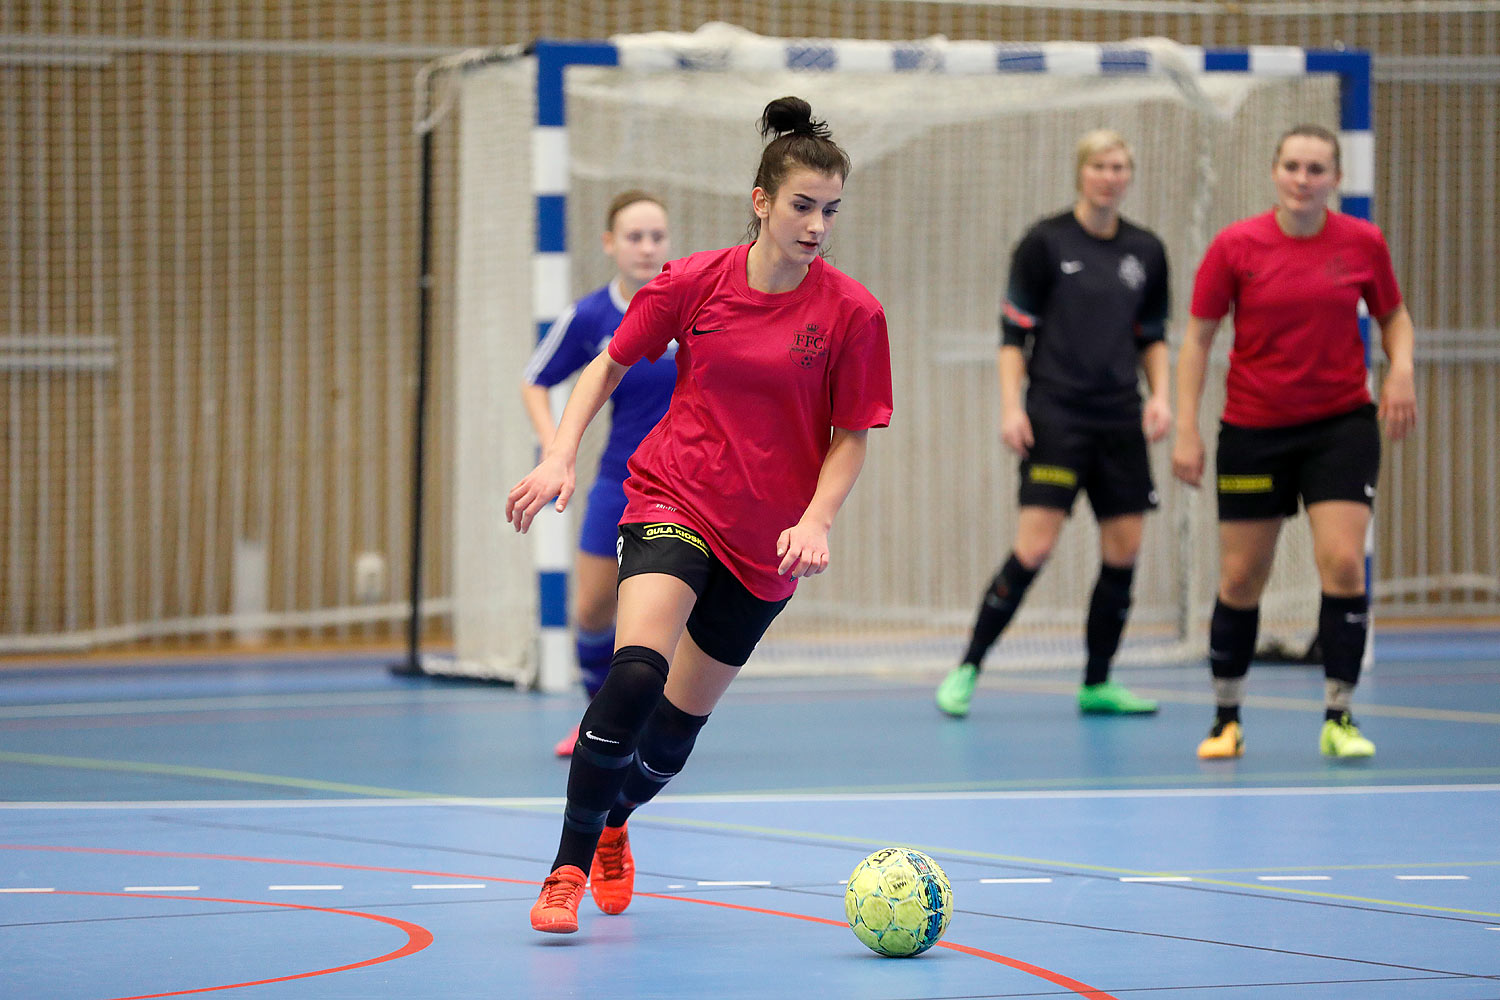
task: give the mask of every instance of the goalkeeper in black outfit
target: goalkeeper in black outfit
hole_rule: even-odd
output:
[[[1134,566],[1141,543],[1145,513],[1157,506],[1146,442],[1161,440],[1171,425],[1168,352],[1164,337],[1169,303],[1168,267],[1164,246],[1155,234],[1122,218],[1118,210],[1133,177],[1133,155],[1124,138],[1110,129],[1084,134],[1077,147],[1077,200],[1072,209],[1034,224],[1016,247],[1001,316],[1002,341],[998,356],[1002,442],[1020,456],[1019,512],[1013,550],[983,594],[968,649],[935,692],[938,709],[955,718],[967,715],[983,658],[1011,620],[1032,580],[1052,551],[1080,490],[1086,492],[1100,528],[1101,566],[1089,605],[1086,633],[1087,660],[1078,700],[1081,712],[1112,714],[1151,713],[1158,707],[1108,679],[1130,606]],[[1143,406],[1137,371],[1144,370],[1150,393]]]

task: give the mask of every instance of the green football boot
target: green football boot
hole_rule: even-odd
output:
[[[940,711],[955,718],[963,718],[968,714],[979,671],[977,666],[970,664],[962,664],[955,668],[945,677],[936,690],[935,701]]]
[[[1372,741],[1362,735],[1349,714],[1345,711],[1338,720],[1326,720],[1320,733],[1320,749],[1323,755],[1340,758],[1367,758],[1375,755],[1375,747]]]
[[[1087,714],[1149,714],[1158,711],[1158,703],[1154,700],[1138,697],[1123,686],[1110,681],[1093,685],[1084,685],[1079,689],[1078,704],[1080,712]]]

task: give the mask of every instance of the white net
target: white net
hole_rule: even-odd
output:
[[[1221,225],[1267,205],[1269,151],[1289,122],[1312,121],[1337,127],[1336,83],[1328,79],[1204,75],[1186,89],[1163,77],[1075,77],[1035,74],[961,77],[920,74],[651,72],[575,68],[568,74],[569,230],[575,296],[608,280],[611,264],[593,251],[608,202],[620,190],[639,186],[659,194],[670,208],[675,256],[741,241],[749,218],[748,195],[762,143],[753,125],[768,99],[795,92],[826,117],[855,162],[829,258],[868,286],[885,305],[890,323],[896,409],[891,428],[872,433],[868,465],[835,527],[831,570],[804,583],[751,662],[753,670],[929,669],[958,656],[980,592],[1008,550],[1014,531],[1016,461],[998,444],[995,363],[998,306],[1013,246],[1029,224],[1072,203],[1074,142],[1087,129],[1104,126],[1123,131],[1135,148],[1138,171],[1125,213],[1161,234],[1172,256],[1174,320],[1185,316],[1193,270],[1206,238]],[[1122,662],[1166,662],[1202,654],[1217,573],[1212,495],[1175,487],[1163,444],[1152,450],[1162,509],[1150,519]],[[1082,625],[1098,565],[1097,532],[1082,500],[1059,546],[991,660],[993,665],[1078,662],[1082,656]],[[1289,526],[1265,609],[1266,633],[1306,638],[1318,589],[1303,530]],[[495,164],[460,217],[493,214],[512,201]],[[515,131],[504,117],[524,94],[497,99],[488,90],[485,107],[464,125]],[[1206,434],[1221,408],[1225,333],[1203,408]],[[496,395],[510,395],[525,352],[515,347]],[[472,109],[480,74],[469,83],[463,102]],[[510,273],[519,288],[530,279],[522,264]],[[502,238],[515,241],[526,235],[508,224]],[[479,539],[460,531],[460,550]],[[511,434],[529,438],[522,420]]]
[[[431,671],[528,682],[536,671],[538,600],[532,546],[505,523],[502,509],[508,488],[534,464],[535,447],[520,396],[520,373],[534,341],[529,273],[535,213],[529,157],[516,155],[517,137],[529,134],[535,70],[529,61],[499,65],[467,74],[460,108],[456,276],[451,405],[454,431],[452,564],[454,655],[426,658]]]

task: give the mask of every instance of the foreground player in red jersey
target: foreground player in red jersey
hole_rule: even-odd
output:
[[[1385,240],[1376,225],[1329,210],[1326,204],[1341,179],[1337,136],[1320,126],[1300,125],[1283,135],[1272,162],[1277,204],[1272,211],[1234,223],[1216,235],[1199,268],[1178,369],[1178,422],[1173,454],[1173,474],[1193,487],[1203,479],[1205,452],[1197,425],[1211,342],[1223,317],[1233,308],[1235,331],[1216,458],[1221,560],[1218,593],[1210,630],[1210,659],[1218,714],[1209,735],[1197,749],[1200,758],[1238,757],[1244,752],[1239,707],[1255,645],[1260,599],[1269,575],[1283,518],[1296,513],[1299,497],[1309,517],[1322,593],[1318,639],[1324,655],[1326,708],[1319,749],[1329,757],[1352,758],[1373,756],[1374,744],[1360,733],[1349,712],[1369,631],[1364,552],[1380,460],[1379,419],[1394,440],[1402,439],[1416,423],[1412,322],[1402,301]],[[1379,325],[1389,366],[1377,411],[1370,397],[1357,308],[1361,298]]]
[[[571,763],[560,847],[530,918],[536,930],[559,933],[575,932],[586,871],[595,901],[606,913],[621,913],[632,899],[634,870],[625,824],[630,814],[680,771],[711,711],[802,577],[824,572],[829,563],[828,533],[863,464],[868,428],[886,426],[893,410],[885,311],[866,289],[820,257],[840,206],[849,160],[805,101],[790,96],[767,104],[760,127],[767,138],[752,194],[752,243],[675,260],[636,294],[609,347],[581,374],[543,461],[508,494],[506,517],[521,532],[553,497],[561,510],[574,492],[574,461],[582,433],[631,364],[658,358],[677,340],[677,381],[667,413],[631,458],[621,530],[616,652],[605,682],[585,713]]]

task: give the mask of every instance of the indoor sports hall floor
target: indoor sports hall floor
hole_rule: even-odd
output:
[[[192,996],[272,998],[798,998],[878,1000],[1077,996],[1131,1000],[1500,1000],[1500,633],[1380,634],[1381,660],[1360,691],[1359,716],[1379,755],[1351,766],[1318,756],[1322,680],[1314,668],[1261,665],[1251,673],[1244,759],[1201,763],[1193,752],[1211,717],[1204,668],[1120,671],[1121,679],[1164,703],[1156,718],[1080,718],[1073,709],[1074,673],[987,673],[967,721],[944,719],[931,706],[932,679],[744,679],[730,691],[671,792],[631,821],[641,891],[627,914],[606,918],[585,898],[578,935],[536,935],[526,917],[555,846],[566,765],[550,756],[552,743],[577,719],[581,699],[531,695],[496,686],[390,676],[382,658],[301,657],[162,664],[0,665],[0,995],[9,1000]],[[954,882],[955,914],[943,944],[916,960],[881,959],[863,948],[842,923],[842,881],[870,850],[902,842],[935,856]]]

